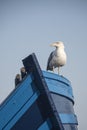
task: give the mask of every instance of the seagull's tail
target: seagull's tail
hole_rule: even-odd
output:
[[[46,70],[49,71],[47,70],[53,71],[53,68],[48,65],[47,66]]]

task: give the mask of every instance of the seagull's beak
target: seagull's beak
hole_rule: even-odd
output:
[[[53,43],[49,45],[55,47],[56,45],[56,43]]]

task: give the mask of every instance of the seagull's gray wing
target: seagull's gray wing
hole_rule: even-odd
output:
[[[54,51],[52,52],[51,53],[48,59],[47,65],[47,69],[45,70],[53,70],[53,67],[50,66],[50,61],[52,60]]]

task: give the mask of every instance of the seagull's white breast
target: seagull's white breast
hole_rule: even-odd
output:
[[[54,51],[52,60],[50,62],[50,66],[54,66],[54,68],[65,65],[66,63],[66,58],[67,60],[66,54],[63,48],[58,48],[60,49],[57,49]]]

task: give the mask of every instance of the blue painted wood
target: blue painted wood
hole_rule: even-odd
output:
[[[77,118],[75,114],[69,114],[63,113],[59,113],[60,118],[63,124],[69,124],[78,125],[78,123]]]
[[[43,71],[43,74],[45,78],[47,84],[50,91],[54,93],[59,94],[66,97],[67,98],[69,98],[74,104],[74,98],[72,89],[70,81],[63,77],[64,76],[60,76],[57,74],[51,73]]]
[[[1,130],[3,126],[7,125],[10,120],[12,120],[12,119],[22,108],[27,101],[31,98],[34,93],[34,92],[31,85],[32,81],[32,76],[31,75],[27,76],[27,77],[24,82],[21,83],[21,87],[19,87],[15,90],[14,91],[10,96],[9,94],[9,96],[1,106],[0,109],[0,128]]]
[[[9,100],[12,100],[12,96],[13,98],[16,94],[17,92],[18,94],[18,90],[20,95],[20,90],[19,92],[20,88],[23,92],[25,88],[23,87],[25,84],[25,87],[29,85],[28,84],[32,83],[34,79],[33,75],[31,74],[27,76],[30,78],[26,78],[26,80],[22,82],[21,81],[21,89],[20,86],[19,88],[20,84],[18,85],[17,89],[15,89],[9,94],[11,95],[7,95],[9,96],[4,100],[6,101],[3,101],[0,107],[0,112],[2,108],[3,109],[4,106],[8,104]]]
[[[43,71],[43,74],[47,84],[50,92],[51,92],[51,95],[55,104],[57,110],[59,114],[60,118],[65,130],[77,130],[76,124],[77,126],[78,124],[78,123],[76,115],[75,116],[73,108],[74,100],[73,92],[70,81],[65,78],[62,76],[52,73]],[[60,112],[62,113],[59,113]],[[63,113],[64,112],[66,113]]]
[[[49,128],[48,123],[46,121],[41,125],[40,129],[39,127],[38,130],[50,130],[52,128]]]
[[[53,126],[53,129],[60,130],[64,130],[64,129],[59,116],[54,103],[49,91],[47,84],[45,80],[41,69],[38,62],[36,57],[34,53],[30,55],[23,60],[23,63],[27,72],[27,73],[31,73],[31,72],[33,73],[35,80],[36,85],[37,83],[37,88],[39,89],[40,93],[42,96],[42,100],[44,104],[46,104],[45,106],[48,111],[45,111],[46,114],[47,112],[47,116],[49,112],[49,115],[50,119]],[[44,101],[45,99],[45,103]]]
[[[19,130],[20,129],[21,121],[24,117],[23,115],[27,116],[28,119],[30,119],[30,117],[28,118],[29,115],[32,110],[31,107],[32,106],[33,110],[35,109],[34,113],[35,112],[39,113],[40,116],[39,116],[37,127],[29,128],[30,129],[37,128],[39,124],[41,126],[40,129],[40,130],[52,128],[54,130],[77,130],[76,126],[73,126],[78,124],[77,121],[76,117],[74,114],[73,107],[74,99],[71,85],[70,81],[65,78],[65,77],[52,73],[44,71],[42,71],[40,67],[34,53],[23,60],[23,63],[26,69],[28,74],[26,77],[17,87],[7,98],[1,105],[0,110],[0,130],[7,130],[11,129],[14,130],[16,127],[13,126],[18,122],[20,122],[20,125],[18,125],[17,130]],[[32,111],[31,117],[35,117],[34,116]],[[65,112],[62,112],[66,110],[64,109],[69,109]],[[50,121],[48,122],[47,118],[49,118]],[[28,115],[24,115],[27,113],[28,110]],[[62,106],[64,107],[62,110]],[[35,119],[34,121],[36,121],[36,117]],[[35,106],[33,106],[34,103]],[[36,123],[33,124],[36,125]],[[28,122],[27,125],[28,127]],[[33,122],[33,118],[32,121]],[[43,123],[44,121],[44,125]]]
[[[68,85],[71,86],[71,82],[66,78],[63,76],[53,73],[54,72],[43,71],[43,74],[45,78],[53,79]]]
[[[21,117],[31,106],[37,99],[39,95],[39,93],[37,92],[34,94],[33,94],[27,102],[20,110],[10,121],[7,125],[5,125],[3,129],[6,130],[10,130],[12,127]],[[27,95],[26,94],[26,96],[27,96]]]
[[[37,129],[40,130],[51,130],[52,129],[52,125],[49,118]]]

